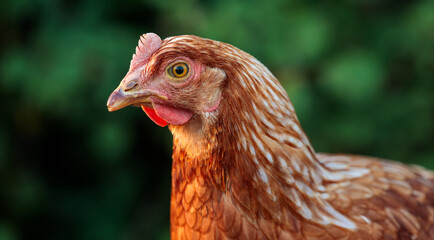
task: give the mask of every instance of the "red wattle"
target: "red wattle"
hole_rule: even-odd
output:
[[[193,112],[185,109],[174,107],[169,105],[165,105],[155,102],[153,102],[153,107],[155,112],[158,116],[160,118],[169,123],[173,125],[182,125],[186,123],[192,118],[193,114]]]
[[[143,110],[151,120],[155,122],[158,126],[163,127],[167,126],[167,122],[163,119],[159,117],[156,113],[154,109],[150,108],[147,107],[142,105],[143,106],[141,106]]]

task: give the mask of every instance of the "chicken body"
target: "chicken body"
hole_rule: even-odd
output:
[[[255,58],[231,45],[194,36],[180,36],[168,38],[163,41],[155,34],[149,33],[141,37],[128,73],[110,97],[107,104],[111,112],[129,105],[141,106],[151,119],[160,126],[168,125],[173,135],[173,153],[171,207],[171,239],[434,239],[434,174],[421,168],[408,166],[383,160],[360,156],[316,154],[301,127],[286,92],[274,76]]]

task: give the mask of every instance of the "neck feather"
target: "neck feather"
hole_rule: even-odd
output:
[[[254,221],[259,218],[273,219],[277,222],[285,222],[292,216],[296,215],[308,221],[314,221],[324,225],[331,224],[350,229],[356,227],[351,221],[335,210],[325,199],[325,182],[340,180],[345,176],[329,172],[317,158],[314,151],[297,118],[292,105],[285,91],[276,78],[257,60],[249,55],[245,54],[231,64],[231,68],[224,69],[228,76],[223,92],[223,99],[221,105],[216,111],[197,117],[185,126],[170,126],[174,137],[174,163],[182,164],[185,169],[199,169],[210,177],[210,181],[214,183],[214,187],[219,188],[230,196],[235,205]],[[178,172],[174,172],[172,178],[181,179],[187,176]]]

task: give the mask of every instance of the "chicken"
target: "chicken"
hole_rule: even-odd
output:
[[[231,45],[195,36],[181,36],[169,37],[162,41],[156,34],[150,33],[141,36],[129,70],[117,89],[110,96],[107,103],[109,111],[114,111],[130,105],[140,106],[158,126],[168,126],[173,135],[173,156],[170,210],[171,224],[170,231],[172,239],[414,239],[434,239],[434,173],[419,167],[405,165],[375,158],[350,155],[316,154],[302,129],[287,94],[279,82],[265,66],[252,56]]]

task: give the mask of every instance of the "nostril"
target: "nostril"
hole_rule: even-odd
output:
[[[129,82],[128,82],[124,88],[124,91],[128,91],[133,89],[138,85],[137,81],[133,80]]]

